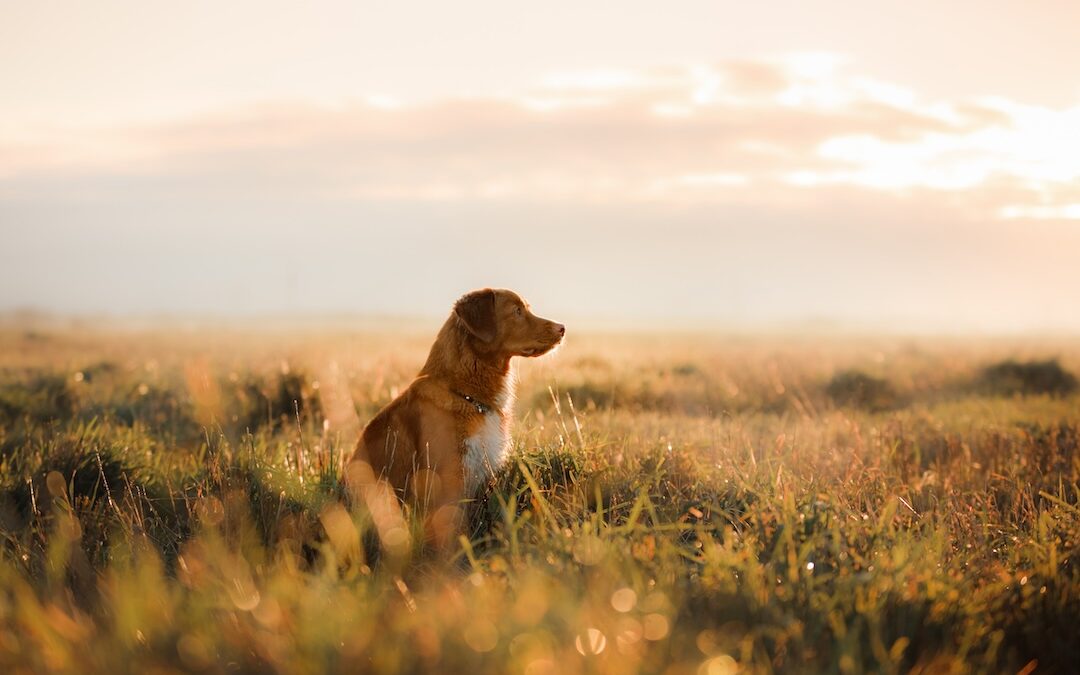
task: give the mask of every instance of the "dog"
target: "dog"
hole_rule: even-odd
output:
[[[513,412],[515,380],[511,364],[513,357],[538,357],[559,346],[565,335],[565,325],[536,316],[525,301],[511,290],[487,288],[470,292],[459,299],[438,334],[424,366],[409,387],[383,409],[365,427],[350,462],[350,474],[389,485],[402,501],[419,506],[427,515],[428,535],[444,545],[457,529],[461,511],[458,505],[463,498],[471,497],[505,463],[510,447],[510,426]]]

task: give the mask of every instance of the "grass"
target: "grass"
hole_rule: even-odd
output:
[[[470,526],[451,560],[423,549],[415,513],[396,520],[343,494],[341,471],[361,424],[403,386],[424,357],[427,335],[106,333],[7,331],[0,336],[0,663],[3,672],[454,672],[533,673],[936,672],[1070,672],[1077,664],[1076,628],[1080,623],[1080,397],[1072,390],[987,387],[994,364],[1055,361],[1060,371],[1076,370],[1080,353],[1058,344],[878,339],[805,341],[702,336],[576,337],[555,357],[522,364],[513,461],[468,508]]]

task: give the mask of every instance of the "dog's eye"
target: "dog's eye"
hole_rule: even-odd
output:
[[[518,306],[516,309],[516,314],[519,316],[523,315],[523,311],[522,307]]]

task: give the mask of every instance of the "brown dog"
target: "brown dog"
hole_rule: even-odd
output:
[[[535,316],[516,293],[502,289],[481,289],[460,297],[439,333],[418,376],[404,392],[379,412],[366,426],[351,461],[366,462],[371,468],[360,473],[388,482],[400,497],[428,508],[442,526],[437,526],[436,539],[444,539],[452,516],[437,513],[441,507],[456,512],[457,501],[473,495],[479,486],[503,464],[509,450],[509,429],[514,398],[514,380],[510,363],[513,356],[540,356],[559,344],[565,333],[564,325]]]

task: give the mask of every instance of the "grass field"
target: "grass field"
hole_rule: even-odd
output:
[[[552,357],[521,363],[513,462],[488,493],[470,506],[471,526],[451,561],[423,549],[413,513],[399,518],[345,498],[339,477],[361,424],[410,380],[426,354],[430,331],[243,331],[209,327],[102,331],[76,325],[63,329],[4,329],[0,344],[0,672],[397,672],[482,673],[986,672],[1075,672],[1080,660],[1080,396],[1069,373],[1080,372],[1080,347],[1067,341],[867,338],[792,338],[707,335],[575,336]]]

